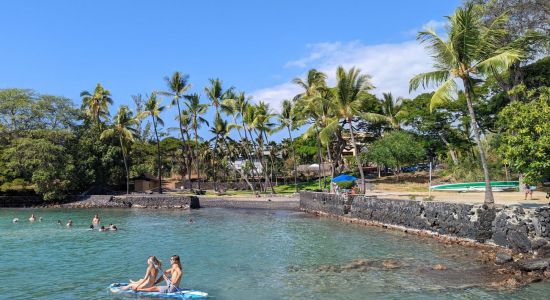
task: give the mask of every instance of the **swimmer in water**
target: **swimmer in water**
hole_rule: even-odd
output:
[[[89,230],[94,230],[94,228],[93,223],[91,226],[90,224]]]
[[[105,232],[108,231],[104,226],[100,226],[102,227],[98,230],[101,232]]]
[[[42,222],[43,218],[41,217],[39,217],[39,222]]]
[[[28,219],[30,222],[34,222],[36,219],[35,215],[33,214],[30,215],[32,216]]]
[[[69,218],[67,225],[66,223],[66,227],[72,227],[73,223],[74,222],[70,219]]]
[[[115,226],[117,225],[112,225],[110,228],[111,231],[116,231],[119,229]]]
[[[15,218],[11,221],[14,223],[18,223],[19,221],[19,219],[17,218]]]
[[[61,220],[57,220],[57,224],[59,225],[63,225],[62,224]]]
[[[92,220],[92,224],[95,226],[100,224],[100,219],[98,214],[95,214]]]

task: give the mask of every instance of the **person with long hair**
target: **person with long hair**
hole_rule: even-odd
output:
[[[171,268],[165,271],[158,279],[155,283],[155,285],[148,288],[141,288],[137,291],[155,292],[164,293],[173,293],[178,291],[183,273],[179,255],[174,255],[170,258]],[[167,282],[167,285],[163,286],[157,286],[157,284],[163,281],[163,280]]]
[[[147,261],[148,266],[144,277],[137,281],[130,280],[130,284],[121,288],[122,290],[126,290],[131,289],[135,291],[145,288],[154,286],[155,282],[158,272],[157,268],[161,267],[160,261],[154,256],[150,256]]]

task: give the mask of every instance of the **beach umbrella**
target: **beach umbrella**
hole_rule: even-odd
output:
[[[333,178],[332,181],[336,183],[337,182],[352,181],[356,181],[357,179],[357,178],[351,175],[346,174],[342,174],[338,176]]]

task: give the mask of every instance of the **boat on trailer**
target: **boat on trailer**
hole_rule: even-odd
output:
[[[430,189],[434,191],[445,191],[468,192],[480,192],[485,191],[485,182],[468,182],[466,183],[462,183],[446,184],[431,186]],[[492,191],[496,192],[515,191],[519,191],[519,181],[490,181]],[[531,189],[535,189],[532,186]]]

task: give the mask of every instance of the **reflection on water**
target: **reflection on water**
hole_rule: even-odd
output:
[[[377,228],[346,224],[331,220],[315,218],[301,213],[281,211],[206,209],[195,211],[147,210],[133,209],[87,210],[54,210],[2,209],[0,213],[0,271],[2,275],[0,299],[98,299],[111,298],[106,288],[110,283],[137,279],[144,274],[147,256],[156,255],[167,264],[170,256],[176,254],[181,256],[185,274],[182,285],[207,292],[219,299],[363,299],[380,298],[397,299],[454,298],[465,299],[541,298],[550,292],[550,282],[539,283],[517,290],[498,290],[482,288],[494,275],[479,263],[478,250],[456,246],[449,247],[433,240]],[[119,232],[100,232],[87,230],[96,211],[100,214],[103,226],[113,222],[119,228]],[[43,217],[43,222],[30,223],[26,221],[32,212]],[[69,229],[55,223],[59,218],[64,225],[70,217],[76,225]],[[10,223],[15,216],[21,220],[19,224]]]

